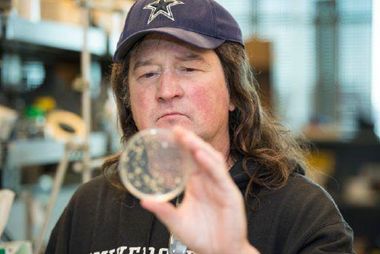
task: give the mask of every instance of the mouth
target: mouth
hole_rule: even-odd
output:
[[[166,113],[158,117],[157,121],[164,119],[174,119],[180,117],[187,117],[186,115],[178,112],[169,112],[171,113]]]

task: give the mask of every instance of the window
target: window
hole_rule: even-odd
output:
[[[373,1],[373,5],[372,10],[373,8],[372,31],[372,89],[372,106],[373,110],[372,110],[376,126],[376,133],[380,138],[380,71],[379,73],[380,67],[380,51],[379,47],[380,43],[380,1]]]
[[[272,88],[274,92],[274,110],[281,120],[294,130],[299,131],[309,122],[312,117],[317,116],[337,125],[346,136],[350,136],[356,130],[356,117],[361,114],[373,119],[372,113],[375,103],[378,111],[380,107],[380,101],[371,104],[371,46],[372,0],[332,0],[334,9],[335,23],[330,24],[334,27],[334,36],[330,38],[327,32],[318,33],[317,17],[322,16],[318,12],[318,6],[325,1],[295,0],[284,1],[276,0],[218,0],[221,4],[231,11],[241,25],[245,40],[255,34],[260,38],[272,41],[273,47]],[[326,117],[324,112],[316,106],[319,100],[337,114]],[[326,91],[320,92],[319,82],[331,82],[324,85]],[[326,79],[325,75],[331,75],[332,79]],[[334,57],[328,57],[331,52],[334,52]],[[372,98],[377,90],[372,89]],[[333,71],[328,66],[334,66]],[[319,62],[320,60],[332,62]]]

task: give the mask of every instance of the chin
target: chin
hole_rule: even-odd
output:
[[[193,131],[194,131],[194,129],[192,125],[187,121],[178,121],[175,120],[171,121],[162,121],[156,124],[155,128],[163,128],[170,129],[174,127],[175,126],[179,126],[188,130]]]

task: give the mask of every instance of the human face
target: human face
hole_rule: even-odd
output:
[[[220,60],[213,50],[204,50],[196,48],[172,38],[164,35],[153,34],[145,38],[131,54],[129,65],[128,81],[130,96],[131,111],[136,125],[139,130],[150,128],[170,128],[175,125],[179,125],[194,132],[219,150],[225,150],[229,146],[228,123],[228,113],[235,108],[231,103],[223,70]]]

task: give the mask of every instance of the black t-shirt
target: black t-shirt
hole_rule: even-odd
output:
[[[85,254],[168,254],[169,233],[163,224],[152,214],[141,207],[137,199],[112,187],[102,175],[81,186],[74,195],[53,230],[47,248],[46,253],[62,254],[66,253]],[[282,253],[353,253],[352,247],[353,239],[352,230],[345,222],[329,194],[319,186],[315,184],[299,173],[295,173],[290,176],[286,185],[282,188],[275,190],[260,189],[257,193],[256,199],[248,200],[247,210],[249,241],[254,246],[263,254]],[[238,161],[229,172],[243,193],[248,184],[248,177],[241,167],[241,161]],[[254,204],[254,209],[249,208]]]

